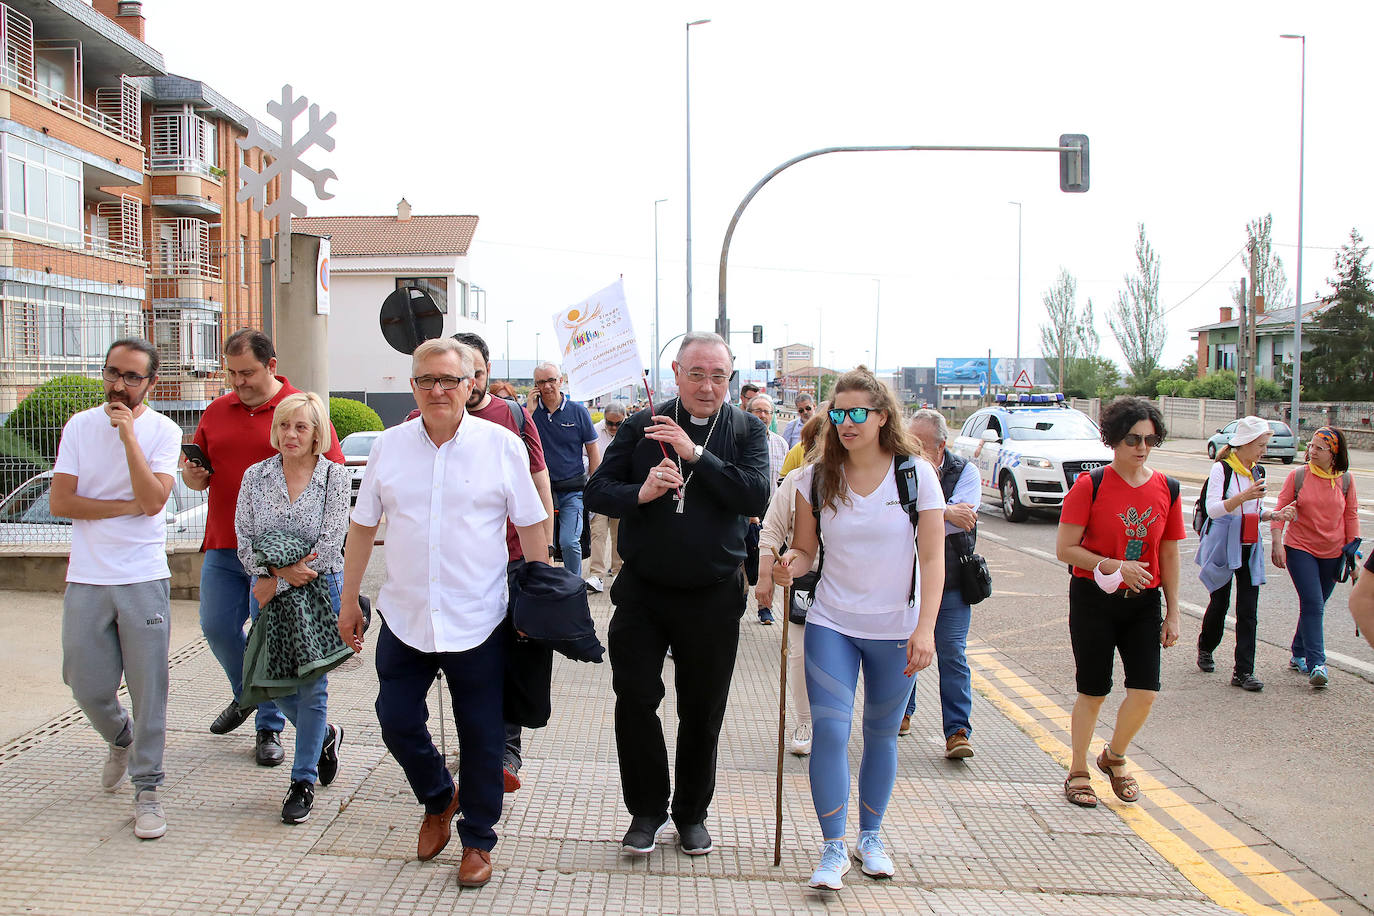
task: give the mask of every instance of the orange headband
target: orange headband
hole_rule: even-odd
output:
[[[1334,431],[1329,427],[1322,427],[1313,434],[1313,440],[1319,440],[1325,444],[1333,454],[1339,452],[1339,441]]]

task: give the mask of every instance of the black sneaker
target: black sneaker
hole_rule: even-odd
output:
[[[1205,673],[1212,673],[1215,669],[1215,663],[1211,652],[1199,649],[1197,656],[1197,665],[1200,670]]]
[[[688,825],[678,825],[677,829],[680,847],[686,855],[705,855],[713,851],[714,846],[710,835],[703,823]]]
[[[328,787],[336,778],[339,766],[339,749],[342,743],[344,732],[341,726],[328,725],[328,730],[317,765],[319,785]]]
[[[313,804],[314,796],[314,787],[308,781],[298,780],[291,783],[290,788],[283,802],[281,816],[282,822],[290,824],[299,824],[308,820]]]
[[[284,750],[281,743],[279,732],[264,729],[258,731],[256,736],[255,759],[258,766],[273,767],[279,765],[284,761]]]
[[[668,825],[671,820],[667,817],[659,818],[655,817],[635,816],[622,841],[622,847],[625,852],[638,855],[647,855],[654,850],[659,835]]]
[[[1231,680],[1231,685],[1239,687],[1247,691],[1256,692],[1262,691],[1264,685],[1251,673],[1245,674],[1234,674]]]
[[[232,700],[216,718],[209,727],[210,732],[217,735],[225,735],[235,730],[256,712],[256,705],[245,707],[240,707],[236,700]]]

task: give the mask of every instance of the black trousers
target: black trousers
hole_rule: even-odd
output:
[[[1259,586],[1251,584],[1249,564],[1254,545],[1243,545],[1241,566],[1225,584],[1211,593],[1209,603],[1205,612],[1198,641],[1198,650],[1214,652],[1223,639],[1225,618],[1230,605],[1233,580],[1237,586],[1236,614],[1236,638],[1234,674],[1243,676],[1254,672],[1257,635],[1257,612]]]
[[[658,709],[666,693],[662,676],[666,650],[672,648],[678,719],[671,815],[680,826],[704,822],[714,793],[718,739],[726,708],[739,639],[739,620],[746,606],[743,571],[700,589],[682,590],[653,585],[638,577],[628,563],[612,587],[611,597],[616,607],[607,633],[616,704],[615,728],[623,795],[629,814],[662,819],[669,813],[670,787],[666,746]]]

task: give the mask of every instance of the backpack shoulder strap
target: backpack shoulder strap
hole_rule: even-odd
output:
[[[1105,475],[1106,466],[1104,465],[1090,471],[1090,475],[1092,490],[1092,498],[1090,502],[1090,507],[1095,501]]]
[[[894,455],[894,474],[901,504],[907,514],[913,530],[913,541],[917,540],[919,513],[917,502],[916,462],[912,456]],[[919,545],[914,556],[908,602],[909,607],[915,607],[919,559]]]
[[[502,397],[501,399],[505,401],[510,411],[517,430],[517,434],[523,434],[525,422],[525,417],[523,409],[516,400],[510,398]]]
[[[1352,479],[1350,471],[1347,471],[1342,473],[1341,483],[1343,494],[1348,494]]]
[[[1295,479],[1294,482],[1294,500],[1296,501],[1297,497],[1303,486],[1309,470],[1305,466],[1294,470]]]
[[[818,487],[816,477],[818,467],[812,464],[810,483],[810,504],[813,517],[815,521],[818,550],[816,570],[818,578],[823,570],[824,560],[824,545],[821,536],[821,515],[818,496]]]
[[[1179,498],[1181,487],[1179,480],[1171,476],[1166,475],[1166,482],[1170,497],[1170,511]]]

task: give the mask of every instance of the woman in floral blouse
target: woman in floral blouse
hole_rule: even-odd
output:
[[[243,476],[235,518],[239,558],[252,580],[253,600],[249,606],[256,621],[260,609],[279,594],[324,576],[334,617],[339,611],[343,567],[342,546],[348,523],[351,483],[345,468],[321,457],[330,445],[330,426],[324,403],[316,393],[296,393],[282,400],[275,411],[270,440],[280,454],[249,467]],[[336,776],[343,728],[327,723],[327,677],[322,674],[301,685],[296,693],[273,698],[297,730],[290,788],[283,803],[282,820],[287,823],[305,822],[313,804],[315,782],[327,787]],[[254,544],[278,533],[297,536],[313,546],[312,551],[295,563],[279,568],[260,564]]]

